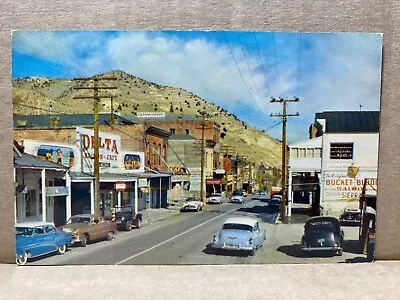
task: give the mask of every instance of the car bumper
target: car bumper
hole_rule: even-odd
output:
[[[328,247],[314,247],[302,246],[301,249],[303,251],[309,252],[314,251],[337,251],[342,250],[342,247],[338,246]]]
[[[82,237],[78,236],[74,236],[76,237],[73,237],[71,241],[71,245],[78,243],[81,243],[82,241]]]
[[[226,250],[243,251],[250,251],[254,250],[254,248],[250,246],[235,245],[221,244],[212,244],[211,247],[217,249]]]
[[[198,207],[185,207],[181,208],[181,211],[194,211],[198,209]]]

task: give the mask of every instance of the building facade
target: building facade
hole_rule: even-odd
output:
[[[379,126],[379,111],[363,111],[359,112],[349,111],[341,111],[339,112],[324,112],[315,114],[315,123],[310,126],[310,140],[300,142],[290,145],[289,176],[289,198],[295,202],[308,202],[315,206],[319,206],[324,214],[331,215],[339,215],[344,208],[351,206],[357,206],[365,182],[367,193],[376,193],[377,185]]]

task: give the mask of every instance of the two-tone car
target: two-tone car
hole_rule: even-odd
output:
[[[210,197],[207,197],[207,203],[212,204],[222,204],[222,197],[220,193],[213,193],[208,196]]]
[[[340,215],[339,219],[342,226],[361,226],[362,212],[359,208],[345,208],[341,215]]]
[[[81,214],[79,215],[75,215],[71,217],[63,228],[63,231],[72,233],[72,244],[80,244],[83,248],[90,242],[98,240],[107,240],[111,241],[114,237],[117,232],[117,223],[109,221],[98,215],[94,214]]]
[[[340,225],[339,219],[335,217],[327,216],[315,216],[317,217],[312,217],[307,220],[304,226],[304,234],[301,239],[301,248],[305,253],[312,252],[328,252],[332,254],[337,254],[341,256],[343,253],[344,233]]]
[[[257,219],[250,217],[231,217],[224,222],[221,230],[215,234],[211,246],[213,248],[220,253],[224,250],[229,250],[245,252],[251,255],[254,255],[256,250],[261,247],[266,239],[266,232],[259,225]]]
[[[270,196],[268,192],[264,191],[257,191],[252,197],[253,200],[260,200],[262,202],[266,202],[270,200]]]
[[[233,195],[230,200],[233,203],[244,203],[244,197],[240,195]]]
[[[28,259],[39,257],[51,253],[56,252],[59,254],[64,254],[72,241],[72,234],[57,230],[53,223],[49,222],[41,222],[24,222],[15,224],[16,236],[16,261],[17,265],[25,265],[28,261]]]
[[[201,211],[203,208],[203,203],[199,197],[189,197],[187,198],[186,198],[185,202],[182,206],[180,210],[181,212],[190,211]]]

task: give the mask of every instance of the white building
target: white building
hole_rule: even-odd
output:
[[[289,174],[289,200],[300,203],[308,203],[316,208],[321,208],[324,215],[338,215],[346,206],[357,206],[364,183],[366,181],[367,193],[376,193],[377,185],[378,153],[379,127],[379,111],[338,111],[318,113],[315,116],[315,123],[310,126],[310,140],[298,142],[290,145]]]

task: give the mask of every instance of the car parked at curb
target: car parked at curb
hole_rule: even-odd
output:
[[[262,202],[267,202],[270,198],[270,194],[269,196],[268,192],[264,191],[257,191],[252,197],[253,200],[260,200]]]
[[[234,203],[244,203],[244,197],[240,195],[235,195],[231,197],[231,202]]]
[[[180,210],[181,212],[190,211],[201,211],[203,208],[203,203],[199,197],[189,197],[187,198],[186,198],[185,202],[181,208]]]
[[[222,197],[220,193],[215,193],[211,194],[208,198],[207,196],[207,203],[214,204],[222,204]]]
[[[111,221],[116,223],[117,225],[117,229],[120,230],[125,230],[129,231],[133,228],[139,228],[141,227],[142,215],[140,214],[135,214],[132,206],[128,205],[129,206],[115,206],[112,210],[112,216]]]
[[[361,225],[362,213],[360,209],[358,208],[345,208],[341,215],[340,215],[339,219],[342,226],[359,226]]]
[[[28,261],[28,259],[39,257],[51,253],[56,252],[59,254],[64,254],[71,243],[72,239],[72,234],[57,230],[53,223],[49,222],[24,222],[15,224],[16,236],[16,261],[17,265],[25,265]]]
[[[281,207],[282,201],[282,196],[280,195],[273,195],[268,201],[268,203],[267,201],[268,206]]]
[[[257,219],[249,217],[231,217],[224,222],[222,228],[214,237],[211,247],[220,253],[224,250],[230,250],[246,252],[250,255],[254,255],[256,250],[261,247],[266,239],[266,231],[260,228]]]
[[[72,244],[80,244],[83,248],[89,243],[93,241],[101,240],[105,239],[111,241],[114,237],[117,232],[117,223],[106,220],[102,217],[95,214],[81,214],[79,215],[75,215],[71,217],[63,228],[63,231],[68,232],[72,232]]]
[[[307,220],[304,226],[304,234],[301,239],[301,249],[306,252],[319,251],[331,252],[333,254],[337,254],[341,256],[343,252],[344,233],[340,225],[339,221],[336,217],[322,216],[315,216],[317,217],[312,217]]]

